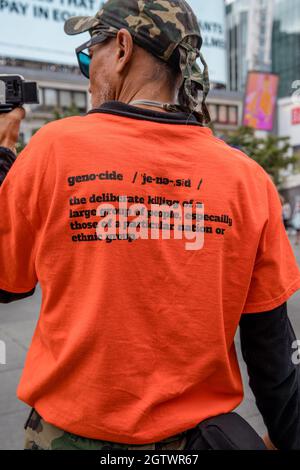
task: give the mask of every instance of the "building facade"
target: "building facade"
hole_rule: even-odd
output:
[[[22,75],[26,80],[38,82],[40,103],[33,105],[26,105],[26,119],[22,122],[20,136],[21,143],[27,143],[35,132],[47,122],[51,120],[56,119],[58,115],[63,115],[73,109],[77,114],[85,114],[90,107],[90,96],[88,92],[88,82],[81,74],[78,67],[59,66],[51,64],[44,64],[36,62],[27,62],[15,60],[7,60],[6,64],[2,59],[2,64],[0,63],[0,74],[15,74]],[[227,90],[212,87],[207,101],[215,133],[220,136],[224,136],[238,128],[242,121],[243,99],[243,94],[238,92],[231,92]]]
[[[226,9],[227,29],[228,65],[228,86],[229,90],[243,92],[246,84],[248,71],[253,70],[265,71],[266,72],[271,71],[272,30],[274,9],[274,0],[236,0],[227,5]]]
[[[300,0],[233,0],[226,8],[227,20],[228,65],[228,89],[244,94],[248,71],[253,70],[276,73],[279,77],[279,98],[277,104],[276,121],[273,132],[282,137],[289,137],[292,149],[291,153],[300,155]],[[300,192],[300,174],[293,174],[289,171],[285,173],[286,182],[283,190]]]
[[[294,155],[300,155],[300,0],[275,0],[274,13],[273,36],[272,61],[273,71],[278,74],[280,79],[279,84],[278,117],[278,124],[277,128],[279,136],[289,136]],[[300,195],[300,173],[287,176],[283,189],[291,196],[293,202],[296,195]]]
[[[80,113],[85,113],[88,107],[89,101],[89,95],[87,89],[87,80],[80,73],[78,66],[74,67],[13,59],[4,59],[0,60],[0,74],[22,75],[26,80],[38,82],[40,104],[30,105],[26,105],[26,118],[22,123],[20,137],[21,142],[27,143],[32,135],[46,122],[54,119],[59,115],[63,115],[72,108]]]
[[[212,121],[212,126],[215,134],[220,137],[225,137],[237,129],[241,125],[243,109],[243,94],[238,92],[229,91],[224,89],[218,89],[216,88],[211,90],[208,96],[208,105],[210,114]]]
[[[297,87],[300,88],[300,83],[295,85],[295,81],[300,80],[300,0],[275,0],[274,12],[273,35],[272,62],[273,72],[278,74],[280,78],[279,93],[279,97],[287,97],[292,95]]]

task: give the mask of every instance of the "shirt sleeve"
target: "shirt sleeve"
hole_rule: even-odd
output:
[[[298,360],[292,361],[293,357],[296,353],[296,336],[288,315],[286,302],[272,311],[241,316],[240,327],[241,351],[247,366],[249,378],[249,384],[254,394],[257,406],[261,413],[269,433],[272,442],[278,449],[289,450],[300,450],[300,366]]]
[[[49,147],[47,130],[41,129],[31,139],[29,143],[16,159],[7,174],[0,188],[0,290],[18,294],[30,292],[34,289],[38,281],[35,265],[41,222],[42,205],[49,186],[45,182],[47,172]]]
[[[19,206],[19,198],[15,191],[13,179],[9,173],[0,190],[0,211],[1,215],[0,222],[0,289],[15,293],[19,293],[31,291],[37,285],[37,278],[35,270],[35,235],[28,221]]]
[[[34,295],[36,288],[33,288],[30,292],[22,293],[13,293],[5,291],[0,289],[0,303],[2,303],[6,304],[21,300],[31,296]]]
[[[0,186],[1,186],[9,171],[14,163],[16,159],[16,155],[8,148],[0,147]],[[33,295],[35,292],[35,286],[31,291],[22,293],[16,293],[8,292],[4,290],[0,289],[0,303],[9,303],[23,299]]]
[[[276,186],[268,175],[266,175],[267,209],[267,218],[261,233],[250,283],[242,314],[257,313],[271,310],[279,306],[289,299],[300,287],[300,270],[282,220],[282,207],[279,195]]]

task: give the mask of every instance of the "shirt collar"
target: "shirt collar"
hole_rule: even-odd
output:
[[[151,121],[163,123],[174,124],[194,125],[198,126],[203,127],[203,125],[197,121],[196,117],[192,114],[184,112],[170,112],[156,111],[142,108],[134,106],[118,101],[109,101],[102,104],[99,108],[95,108],[86,113],[89,114],[100,113],[117,115],[127,117],[134,119]]]

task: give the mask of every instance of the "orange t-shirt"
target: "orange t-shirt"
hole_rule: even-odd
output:
[[[195,125],[154,121],[106,112],[64,119],[47,125],[37,132],[13,165],[0,190],[0,289],[18,293],[31,291],[39,281],[42,291],[41,311],[17,392],[18,398],[36,409],[45,420],[69,432],[86,437],[135,444],[155,442],[193,427],[203,419],[233,410],[243,400],[243,388],[233,339],[242,314],[268,311],[284,303],[300,286],[300,272],[282,222],[281,204],[276,188],[268,175],[255,161],[213,136],[211,129]],[[150,203],[204,203],[204,246],[197,250],[186,250],[186,239],[161,239],[165,225],[159,225],[159,238],[116,238],[108,241],[97,236],[96,228],[102,219],[97,209],[104,201],[118,208],[118,196],[128,196],[128,204],[144,204],[150,212]]]

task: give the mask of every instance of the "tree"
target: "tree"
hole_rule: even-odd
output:
[[[57,120],[69,117],[80,115],[80,112],[76,105],[74,103],[67,109],[63,110],[63,111],[59,108],[54,109],[53,114],[53,118],[47,120],[46,123],[56,120]]]
[[[291,156],[291,147],[289,137],[280,137],[270,134],[263,138],[255,136],[255,130],[249,127],[243,126],[226,138],[227,143],[232,146],[239,149],[259,163],[272,178],[277,185],[281,183],[283,179],[281,174],[281,170],[286,169],[291,164],[296,165],[300,158],[296,156]]]

